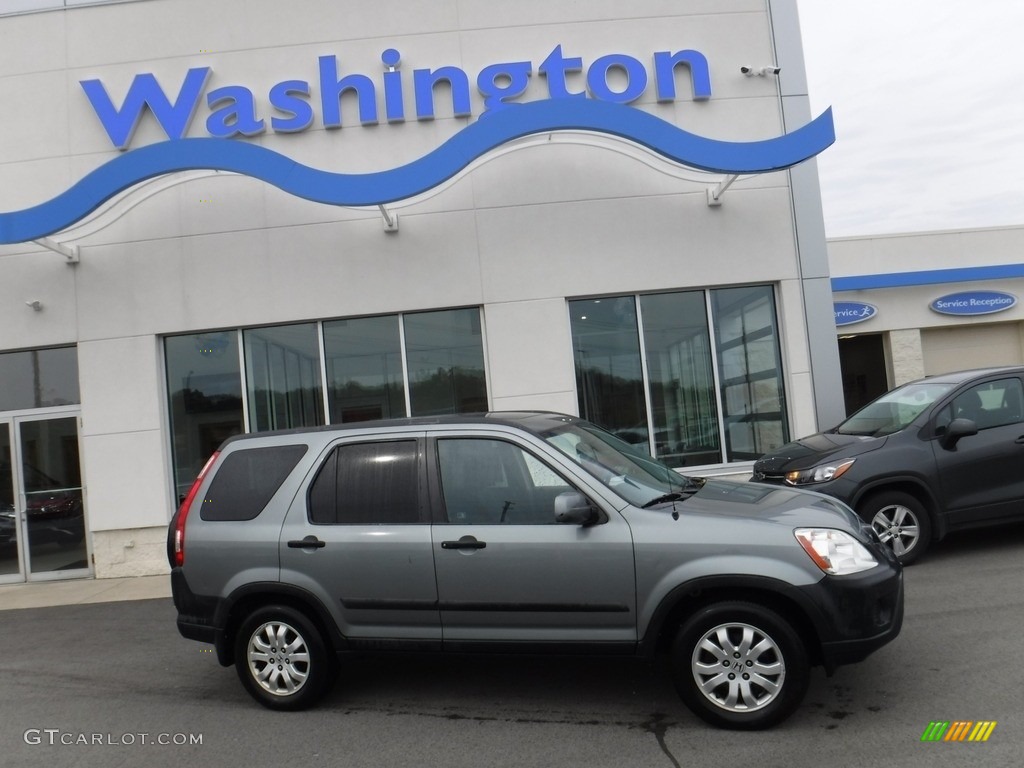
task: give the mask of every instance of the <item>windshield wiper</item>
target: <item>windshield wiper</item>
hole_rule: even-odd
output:
[[[706,482],[702,479],[696,479],[689,477],[685,477],[686,484],[678,490],[666,493],[656,497],[640,506],[644,510],[660,504],[677,501],[684,500],[692,496],[700,490]]]

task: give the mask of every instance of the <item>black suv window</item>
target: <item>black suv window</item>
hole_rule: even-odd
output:
[[[573,489],[563,478],[534,456],[515,445],[501,440],[474,438],[446,438],[438,440],[438,455],[444,500],[449,523],[462,524],[554,524],[554,497]]]
[[[411,524],[425,522],[420,504],[417,442],[412,440],[370,442],[338,445],[329,455],[311,486],[309,494],[309,521],[314,524]]]
[[[236,450],[227,456],[214,478],[203,502],[200,513],[201,519],[211,521],[242,521],[256,519],[308,449],[306,445],[286,445]]]
[[[973,421],[979,429],[983,429],[1019,423],[1024,419],[1024,391],[1020,379],[1014,377],[980,384],[966,390],[955,397],[939,414],[936,421],[937,427],[946,427],[953,419],[964,418]]]

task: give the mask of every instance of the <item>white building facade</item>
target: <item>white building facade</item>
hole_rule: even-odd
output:
[[[1000,227],[979,229],[831,239],[828,244],[844,387],[849,412],[890,388],[924,376],[965,369],[1024,363],[1024,271],[1024,227]]]
[[[757,455],[843,416],[832,294],[814,157],[831,143],[831,115],[809,113],[795,0],[644,0],[574,4],[478,0],[299,2],[287,9],[269,0],[240,4],[189,0],[33,4],[0,2],[0,311],[0,581],[166,573],[165,524],[210,452],[233,433],[370,419],[484,410],[539,409],[582,415],[687,472],[743,475]]]

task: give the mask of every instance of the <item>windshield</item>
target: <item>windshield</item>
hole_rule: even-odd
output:
[[[651,505],[668,496],[664,501],[671,501],[699,483],[677,472],[617,437],[587,422],[565,423],[540,434],[545,440],[635,506]]]
[[[880,397],[854,414],[835,428],[834,432],[847,435],[882,436],[897,432],[905,428],[925,410],[954,388],[955,384],[922,382],[907,385],[893,390]]]

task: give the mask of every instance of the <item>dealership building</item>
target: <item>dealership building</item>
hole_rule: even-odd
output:
[[[901,375],[913,350],[931,360],[949,315],[915,314],[898,292],[929,298],[935,285],[882,286],[866,280],[890,264],[887,241],[838,242],[841,271],[830,275],[815,160],[834,140],[831,112],[810,113],[795,0],[719,0],[501,4],[483,0],[301,2],[283,19],[279,3],[194,0],[0,2],[0,371],[0,582],[166,573],[166,522],[212,451],[231,434],[385,418],[493,410],[544,409],[584,416],[688,473],[747,476],[753,458],[845,414],[838,336],[878,337],[889,378]],[[843,309],[836,302],[871,304],[876,310],[846,331],[833,323]],[[957,269],[958,245],[942,246],[944,268]],[[1018,307],[1001,307],[1019,335]],[[918,273],[936,269],[923,249]],[[979,332],[981,320],[952,318]]]

